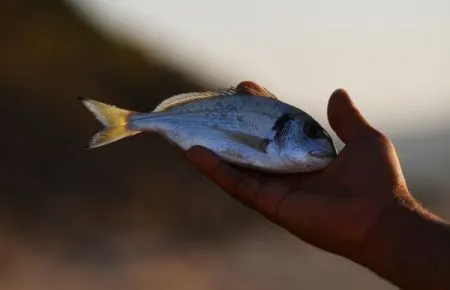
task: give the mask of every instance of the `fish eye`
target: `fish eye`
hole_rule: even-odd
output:
[[[324,136],[323,131],[320,125],[315,122],[306,122],[303,128],[304,132],[309,138],[314,139],[320,138]]]

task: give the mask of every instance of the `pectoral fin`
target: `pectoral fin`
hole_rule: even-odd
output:
[[[237,142],[253,149],[258,150],[262,152],[267,153],[267,148],[271,141],[270,139],[258,137],[258,136],[251,135],[236,131],[222,130],[220,130],[233,140]]]
[[[273,141],[267,138],[265,139],[263,139],[259,145],[259,147],[263,152],[267,153],[267,149],[270,144]]]

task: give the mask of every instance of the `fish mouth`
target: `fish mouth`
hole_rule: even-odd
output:
[[[332,152],[328,151],[316,150],[318,151],[310,151],[309,154],[314,157],[323,158],[335,158],[337,157],[337,153],[336,152]]]

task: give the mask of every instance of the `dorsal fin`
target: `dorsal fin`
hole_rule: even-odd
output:
[[[251,81],[243,81],[238,84],[236,88],[236,92],[239,94],[243,94],[257,96],[267,97],[277,99],[276,96],[265,88]]]
[[[165,111],[169,109],[185,103],[191,102],[214,97],[228,95],[236,95],[236,88],[230,87],[232,88],[214,90],[202,92],[185,93],[176,95],[169,98],[161,102],[152,112],[158,112]]]
[[[275,95],[263,87],[251,81],[241,81],[236,87],[232,87],[224,89],[219,89],[202,92],[185,93],[176,95],[169,98],[161,102],[152,112],[158,112],[165,111],[169,109],[185,103],[198,101],[204,99],[211,98],[219,96],[234,95],[238,94],[247,95],[266,97],[270,98],[277,99]]]

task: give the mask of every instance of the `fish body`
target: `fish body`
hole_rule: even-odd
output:
[[[288,173],[315,171],[323,168],[337,155],[333,141],[327,132],[309,115],[301,110],[278,99],[266,89],[252,82],[245,81],[232,88],[196,93],[181,94],[170,98],[159,104],[152,112],[146,113],[131,112],[92,100],[82,99],[84,105],[107,127],[92,138],[90,148],[101,146],[131,135],[143,132],[158,133],[171,143],[186,151],[193,146],[198,145],[208,148],[228,162],[242,166],[269,172]]]

